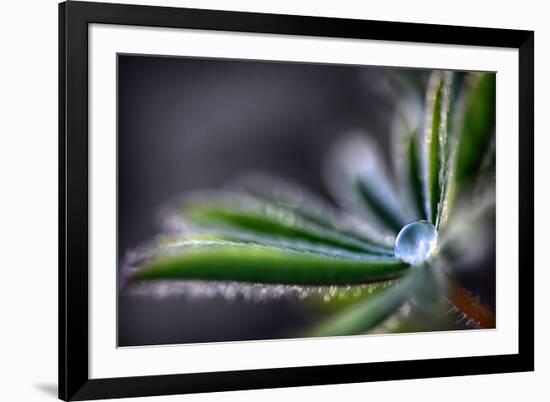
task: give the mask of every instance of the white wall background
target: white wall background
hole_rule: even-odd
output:
[[[57,0],[27,0],[2,3],[0,30],[0,271],[0,401],[46,401],[55,399],[57,373]],[[548,400],[547,380],[550,376],[550,348],[546,339],[550,331],[548,312],[550,308],[546,287],[550,280],[549,266],[542,260],[548,235],[543,229],[550,224],[546,206],[550,204],[547,173],[550,168],[550,159],[543,154],[550,151],[550,120],[546,119],[550,105],[545,96],[550,88],[550,27],[545,2],[530,0],[515,2],[464,0],[454,3],[431,0],[400,0],[368,1],[272,0],[260,2],[249,0],[171,0],[158,1],[148,0],[140,3],[205,8],[386,20],[526,29],[535,30],[536,88],[535,115],[536,219],[536,373],[529,373],[297,388],[134,399],[134,401],[269,401],[306,399],[326,401],[337,400],[445,401],[525,399],[531,401]]]

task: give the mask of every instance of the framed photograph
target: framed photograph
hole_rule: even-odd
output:
[[[69,1],[59,5],[59,233],[59,398],[78,400],[525,371],[534,370],[533,156],[534,74],[534,32],[527,31]]]

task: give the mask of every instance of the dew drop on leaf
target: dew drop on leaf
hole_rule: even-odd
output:
[[[429,258],[436,249],[438,234],[436,228],[429,221],[420,220],[408,224],[403,227],[397,236],[395,242],[395,254],[398,258],[407,263],[412,265],[416,265],[420,264]]]

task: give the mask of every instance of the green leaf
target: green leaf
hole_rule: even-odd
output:
[[[380,333],[387,334],[442,331],[471,329],[478,328],[472,321],[465,319],[460,311],[444,297],[440,297],[436,300],[429,301],[419,300],[415,297],[416,303],[409,303],[405,302],[401,308],[394,314],[379,325],[372,329],[369,333]]]
[[[452,219],[452,224],[449,224],[439,238],[439,247],[442,259],[457,267],[474,264],[476,260],[481,261],[483,257],[494,252],[494,248],[488,247],[488,243],[495,233],[496,201],[496,183],[490,179],[483,183],[474,191],[464,191],[455,203]]]
[[[423,188],[422,173],[423,169],[421,164],[419,140],[423,122],[424,114],[423,107],[425,95],[425,85],[422,85],[422,90],[413,88],[409,85],[401,85],[400,95],[396,100],[395,112],[392,122],[391,130],[392,134],[392,160],[401,196],[403,197],[403,204],[410,206],[412,214],[411,218],[415,220],[420,219],[427,220]]]
[[[403,70],[399,71],[388,72],[389,76],[388,77],[389,84],[395,94],[399,98],[406,96],[413,95],[423,97],[425,89],[427,76],[428,72],[419,70]]]
[[[480,167],[487,149],[490,145],[495,126],[496,106],[496,75],[493,73],[479,73],[470,76],[469,89],[465,94],[464,105],[464,113],[458,140],[458,146],[455,175],[458,186],[473,179]]]
[[[468,329],[477,327],[470,321],[466,320],[453,304],[448,300],[448,279],[440,260],[435,260],[425,267],[422,283],[411,292],[410,297],[397,311],[370,331],[368,333],[396,333]]]
[[[419,214],[419,219],[427,220],[426,211],[424,207],[426,201],[424,199],[420,169],[420,161],[417,140],[417,136],[414,134],[409,137],[407,151],[408,171],[408,182],[416,208]]]
[[[496,112],[496,75],[492,73],[470,73],[465,77],[462,91],[458,103],[455,108],[456,112],[453,121],[452,143],[450,147],[448,174],[445,181],[446,187],[442,205],[441,221],[447,220],[457,196],[462,190],[473,186],[475,181],[479,179],[481,175],[489,173],[494,165],[495,157],[495,140],[494,136]]]
[[[402,208],[400,199],[397,195],[387,167],[380,157],[382,153],[374,143],[365,135],[356,134],[347,138],[337,146],[326,170],[329,187],[333,196],[345,207],[365,217],[368,222],[377,223],[380,232],[395,235],[410,219]]]
[[[289,209],[303,218],[308,220],[323,227],[334,229],[334,225],[337,218],[337,213],[328,205],[317,197],[297,185],[269,175],[256,173],[246,175],[239,178],[234,184],[236,189],[252,196],[266,203],[273,204],[281,208]]]
[[[249,174],[236,181],[234,185],[238,191],[251,195],[267,205],[272,204],[288,214],[293,214],[305,223],[309,223],[350,238],[386,248],[383,242],[370,232],[363,230],[357,217],[349,216],[335,209],[319,198],[300,187],[287,181],[264,174]],[[368,249],[372,252],[377,250]]]
[[[424,199],[426,203],[426,216],[434,225],[439,226],[439,218],[443,192],[443,185],[447,167],[447,142],[449,126],[451,120],[448,116],[450,107],[452,83],[452,72],[435,72],[431,75],[426,96],[426,116],[423,137],[422,151],[424,175]]]
[[[377,325],[394,313],[411,295],[421,284],[425,274],[423,267],[414,267],[410,273],[399,280],[397,284],[392,287],[383,290],[364,300],[362,300],[351,306],[322,323],[306,335],[311,336],[335,336],[352,335],[364,333]]]
[[[386,202],[386,198],[380,195],[377,185],[371,179],[357,178],[356,185],[359,193],[366,207],[370,209],[375,216],[382,221],[397,233],[404,225],[405,221],[403,217],[395,212]]]
[[[341,254],[300,251],[251,243],[197,239],[188,239],[180,241],[169,247],[164,246],[154,251],[150,257],[132,269],[131,280],[174,279],[195,279],[225,281],[235,281],[272,284],[323,285],[332,285],[369,282],[398,277],[407,270],[408,266],[392,257],[376,256],[355,253]]]
[[[493,132],[482,159],[479,170],[477,179],[478,183],[483,177],[487,177],[487,175],[494,174],[495,167],[496,161],[496,142],[495,133]]]
[[[249,202],[244,202],[239,206],[232,203],[227,203],[203,200],[202,201],[183,204],[180,208],[183,218],[189,222],[200,227],[230,231],[236,236],[241,232],[245,232],[277,240],[300,241],[340,248],[348,250],[387,255],[393,253],[392,249],[371,243],[355,237],[340,233],[335,229],[319,226],[304,219],[287,209],[278,207],[272,204]]]
[[[309,304],[314,311],[321,315],[332,314],[337,313],[350,306],[355,305],[358,301],[363,301],[396,284],[399,279],[393,279],[385,281],[380,281],[372,283],[350,286],[351,285],[337,287],[331,286],[324,290],[319,288],[317,293],[309,299]]]

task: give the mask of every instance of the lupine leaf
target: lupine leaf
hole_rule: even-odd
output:
[[[345,207],[355,211],[359,214],[365,216],[367,220],[379,223],[379,230],[394,235],[407,223],[408,219],[403,210],[387,168],[381,158],[381,153],[366,135],[357,134],[349,137],[337,147],[326,171],[329,187],[333,195]]]
[[[431,331],[459,330],[479,328],[477,324],[471,320],[464,318],[463,313],[459,310],[445,297],[440,297],[436,300],[420,300],[415,296],[415,303],[405,302],[398,310],[379,325],[372,329],[369,333],[382,333],[386,334],[407,333]]]
[[[455,330],[479,328],[478,323],[469,318],[465,318],[463,312],[456,307],[449,299],[449,293],[451,285],[440,260],[435,260],[425,267],[421,285],[417,286],[415,290],[411,292],[409,299],[393,314],[368,333],[393,333],[416,332],[439,330]]]
[[[492,73],[479,73],[471,76],[469,91],[465,95],[464,113],[458,140],[458,149],[455,174],[457,184],[459,185],[472,179],[477,172],[483,160],[483,157],[490,143],[495,125],[496,107],[496,75]]]
[[[309,332],[307,336],[335,336],[352,335],[364,333],[377,325],[387,318],[399,308],[411,295],[422,282],[424,276],[421,267],[416,267],[411,270],[412,272],[400,279],[398,283],[392,287],[381,291],[372,296],[360,301],[331,317]]]
[[[496,113],[496,76],[492,73],[470,73],[465,78],[460,97],[455,108],[455,114],[453,121],[452,143],[450,149],[450,159],[447,171],[446,189],[442,206],[442,219],[447,219],[458,194],[463,188],[471,186],[475,180],[484,169],[494,164],[494,136]]]
[[[421,160],[419,156],[420,146],[419,148],[420,133],[422,129],[423,112],[422,108],[425,96],[424,87],[420,90],[407,81],[400,80],[399,90],[395,98],[396,105],[391,127],[392,135],[392,159],[400,192],[404,205],[409,207],[413,214],[412,219],[420,219],[427,220],[423,189]]]
[[[273,204],[282,210],[287,210],[303,220],[331,231],[335,231],[342,235],[375,245],[384,246],[374,234],[363,229],[358,218],[335,211],[333,207],[317,197],[298,186],[289,182],[263,174],[249,174],[236,181],[235,185],[237,189],[257,198],[267,204]]]
[[[440,192],[438,204],[437,208],[436,225],[438,229],[446,224],[450,205],[449,199],[452,194],[452,188],[451,181],[453,168],[452,155],[452,135],[454,128],[457,123],[456,111],[459,94],[464,82],[464,73],[450,73],[444,76],[447,81],[446,88],[446,110],[444,115],[442,115],[442,122],[440,132],[440,139],[441,165],[439,177]]]
[[[493,132],[482,159],[479,170],[479,178],[492,174],[494,175],[494,170],[496,162],[496,140],[494,132]]]
[[[353,237],[340,233],[334,229],[324,228],[308,222],[295,215],[292,211],[277,207],[271,204],[260,204],[259,207],[238,209],[234,206],[204,202],[184,205],[181,210],[185,219],[196,225],[206,227],[230,230],[235,232],[242,231],[275,239],[302,241],[341,248],[348,250],[380,254],[390,254],[394,252],[389,248],[384,247]]]
[[[334,225],[337,213],[323,201],[296,185],[278,178],[272,177],[265,174],[249,174],[238,179],[234,185],[237,189],[242,191],[267,203],[273,204],[281,208],[289,209],[314,223],[326,228],[334,228]]]
[[[488,252],[487,246],[485,240],[494,234],[496,193],[495,184],[494,180],[489,180],[479,187],[477,192],[470,191],[463,193],[456,203],[453,213],[452,225],[448,225],[447,229],[439,239],[439,244],[440,252],[444,258],[456,263],[463,259],[472,260],[476,255]]]
[[[407,149],[408,171],[409,178],[408,179],[409,184],[417,211],[421,215],[417,218],[427,220],[426,211],[424,207],[426,201],[424,200],[420,168],[420,160],[418,154],[417,136],[414,134],[410,136]]]
[[[397,233],[402,228],[405,222],[402,216],[398,215],[389,206],[384,198],[379,195],[378,188],[372,182],[370,179],[362,178],[358,178],[356,182],[357,190],[361,197],[363,202],[379,219],[385,223]]]
[[[240,242],[186,239],[170,247],[161,248],[153,252],[151,256],[134,267],[130,276],[130,280],[180,279],[222,280],[272,284],[283,284],[314,285],[364,283],[398,277],[409,267],[392,257],[370,256],[351,252],[346,256],[317,252],[302,252],[290,249]]]
[[[319,311],[323,314],[332,313],[337,313],[350,306],[363,301],[393,286],[398,283],[399,279],[390,279],[392,280],[374,282],[366,285],[349,286],[351,285],[337,287],[333,286],[324,291],[320,291],[313,297],[309,299],[310,304],[315,311]]]
[[[446,171],[447,155],[446,155],[449,124],[451,120],[448,116],[449,115],[452,81],[452,73],[448,72],[435,72],[431,75],[426,98],[426,116],[423,137],[423,144],[422,151],[423,155],[424,199],[426,203],[426,214],[431,222],[438,227],[438,219],[442,200],[444,176]]]

